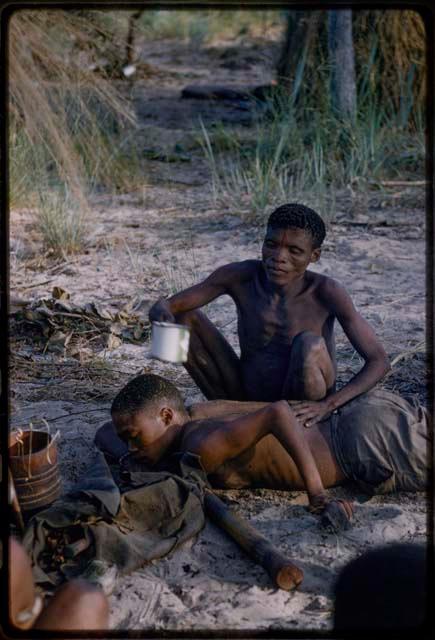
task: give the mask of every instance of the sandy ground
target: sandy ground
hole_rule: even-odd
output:
[[[227,536],[208,522],[200,535],[169,556],[120,579],[110,599],[112,629],[169,630],[256,630],[331,629],[332,619],[332,589],[339,570],[352,558],[379,544],[401,541],[425,541],[427,534],[426,496],[397,494],[358,504],[353,529],[338,536],[322,532],[315,517],[307,513],[304,493],[257,490],[223,492],[238,512],[245,517],[304,570],[305,579],[297,592],[276,591],[263,569],[253,564]],[[253,227],[243,216],[211,201],[208,169],[197,150],[188,163],[151,162],[141,190],[119,196],[94,196],[86,251],[62,263],[41,256],[41,247],[30,209],[11,212],[11,293],[32,300],[49,297],[54,285],[69,291],[73,303],[97,302],[112,312],[130,301],[141,302],[144,317],[151,302],[204,276],[217,266],[233,261],[259,257],[262,229]],[[364,210],[357,210],[348,193],[338,194],[335,222],[330,224],[321,260],[314,269],[334,277],[347,287],[361,313],[372,324],[392,359],[400,357],[386,386],[426,401],[424,356],[418,349],[425,336],[425,253],[423,192],[401,188],[396,199],[393,190],[368,194]],[[67,376],[51,379],[29,378],[30,372],[48,362],[69,362],[68,354],[45,352],[21,336],[14,344],[14,357],[23,358],[12,379],[13,426],[24,425],[45,418],[53,430],[60,429],[59,452],[65,492],[92,463],[92,440],[98,426],[107,419],[112,390],[99,401],[82,398]],[[232,70],[231,82],[225,68],[216,66],[214,76],[205,56],[195,69],[182,46],[170,56],[161,42],[150,61],[162,68],[159,78],[134,86],[143,136],[163,146],[165,141],[183,140],[199,110],[212,119],[223,112],[231,119],[232,105],[214,106],[179,100],[180,89],[187,84],[215,81],[238,84],[245,77],[244,68]],[[112,350],[94,347],[93,360],[120,374],[112,394],[128,379],[144,369],[167,376],[179,385],[187,402],[201,400],[201,395],[182,368],[151,360],[148,345],[124,343]],[[235,310],[232,301],[224,297],[208,306],[207,312],[237,349]],[[340,382],[346,382],[361,362],[339,329],[337,335]],[[262,65],[253,66],[249,84],[261,83],[269,79],[272,54]],[[166,105],[169,110],[165,127],[158,117]],[[336,495],[351,495],[351,488],[339,488]]]

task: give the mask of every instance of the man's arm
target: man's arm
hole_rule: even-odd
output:
[[[317,496],[323,495],[325,490],[315,461],[303,430],[290,407],[286,401],[279,401],[268,405],[253,413],[230,420],[214,420],[202,425],[200,429],[193,430],[187,434],[183,443],[183,448],[200,456],[202,465],[207,473],[213,473],[225,462],[238,456],[247,450],[253,447],[264,437],[269,434],[274,435],[294,461],[304,482],[311,501]]]
[[[230,293],[232,285],[243,277],[245,269],[244,268],[245,263],[232,263],[217,269],[202,282],[192,286],[174,295],[167,299],[159,299],[151,308],[149,314],[150,321],[161,321],[174,322],[176,314],[193,310],[202,307],[223,294]]]
[[[301,402],[294,406],[294,411],[306,426],[310,426],[320,421],[323,416],[348,402],[357,396],[371,389],[390,369],[389,359],[383,347],[369,323],[357,312],[349,295],[342,286],[330,279],[322,292],[328,307],[340,323],[351,344],[364,360],[364,364],[360,371],[345,385],[338,391],[317,402]]]

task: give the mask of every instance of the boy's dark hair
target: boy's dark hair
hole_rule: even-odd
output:
[[[279,229],[298,228],[303,229],[309,232],[313,239],[313,244],[314,248],[319,248],[322,244],[326,234],[326,230],[325,225],[321,217],[312,209],[303,205],[295,203],[289,203],[279,207],[272,212],[268,219],[267,226],[273,229]]]
[[[148,406],[161,404],[163,400],[169,401],[172,408],[179,410],[184,410],[184,404],[181,395],[176,386],[164,378],[160,376],[152,374],[144,374],[136,377],[127,383],[118,393],[112,402],[111,413],[134,414]]]

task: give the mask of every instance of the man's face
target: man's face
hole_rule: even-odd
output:
[[[320,248],[313,248],[313,242],[312,237],[308,232],[303,229],[298,228],[280,229],[272,229],[268,227],[266,233],[262,249],[262,257],[263,263],[268,279],[275,284],[285,284],[294,279],[295,276],[302,275],[306,270],[309,264],[318,260],[321,252]]]
[[[129,451],[133,457],[142,460],[151,466],[157,463],[163,456],[167,447],[166,439],[164,438],[168,425],[164,410],[154,412],[148,408],[132,414],[124,414],[116,413],[112,414],[112,419],[117,431],[119,437],[128,444]]]

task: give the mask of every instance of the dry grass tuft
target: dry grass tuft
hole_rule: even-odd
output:
[[[39,192],[55,183],[64,184],[77,202],[84,206],[89,185],[113,154],[105,129],[109,123],[118,128],[134,122],[134,116],[126,100],[122,97],[111,80],[102,73],[95,82],[94,66],[79,54],[91,49],[104,30],[79,12],[54,10],[48,11],[36,11],[20,10],[12,15],[9,25],[9,82],[11,129],[10,139],[11,183],[11,202],[26,195],[31,188]],[[33,179],[32,185],[25,184]]]
[[[374,60],[375,64],[371,70],[369,82],[372,90],[378,92],[380,101],[392,101],[395,109],[400,110],[403,94],[407,93],[406,88],[408,82],[416,105],[424,106],[426,93],[426,33],[423,20],[418,12],[410,10],[387,10],[385,11],[364,11],[356,12],[354,33],[355,37],[355,49],[356,57],[362,66],[367,65],[374,45],[376,49]]]

